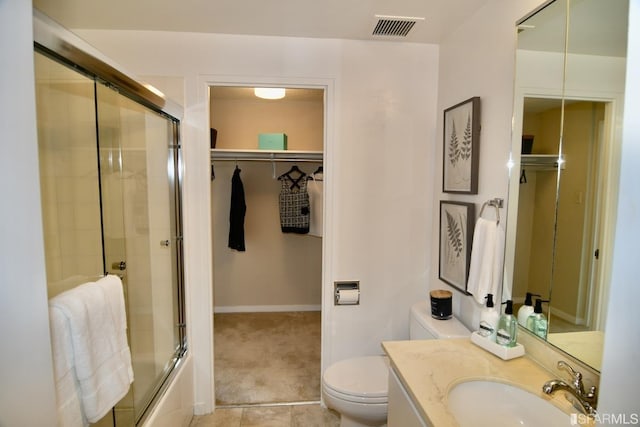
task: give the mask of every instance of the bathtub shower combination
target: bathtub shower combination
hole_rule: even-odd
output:
[[[36,20],[35,65],[40,173],[49,299],[84,282],[93,281],[106,274],[117,274],[122,279],[126,306],[128,337],[135,379],[128,393],[107,416],[94,425],[131,426],[140,424],[186,351],[183,299],[182,244],[181,233],[179,120],[166,111],[164,100],[84,51],[60,35],[69,36],[43,17]]]

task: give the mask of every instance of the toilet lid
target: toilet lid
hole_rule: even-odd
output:
[[[328,368],[325,372],[323,378],[325,385],[332,389],[344,394],[353,396],[372,397],[387,397],[388,391],[388,373],[389,367],[387,358],[383,356],[367,356],[365,357],[352,358],[337,362]]]

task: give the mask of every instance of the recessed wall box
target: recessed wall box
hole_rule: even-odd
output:
[[[346,281],[342,282],[334,282],[334,305],[359,305],[359,299],[360,295],[359,288],[359,281]]]

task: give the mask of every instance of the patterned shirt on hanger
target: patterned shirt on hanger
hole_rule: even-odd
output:
[[[307,190],[307,178],[304,174],[300,177],[295,179],[288,174],[284,174],[279,178],[281,182],[281,189],[279,199],[279,203],[281,226],[282,232],[305,234],[309,233],[310,217],[310,209],[309,196]]]

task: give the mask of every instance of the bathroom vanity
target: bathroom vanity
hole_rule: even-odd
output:
[[[577,411],[561,392],[549,397],[542,392],[542,385],[555,376],[527,356],[505,361],[474,345],[469,339],[449,339],[450,340],[404,341],[383,342],[383,347],[390,360],[388,415],[388,427],[447,427],[460,425],[449,402],[450,392],[456,385],[472,381],[489,383],[499,383],[518,388],[533,401],[538,401],[541,405],[559,413],[562,418],[566,415],[566,425],[575,420]],[[474,411],[472,402],[469,402],[469,411]],[[502,414],[497,413],[495,420],[501,419]],[[582,414],[577,421],[583,422]]]

